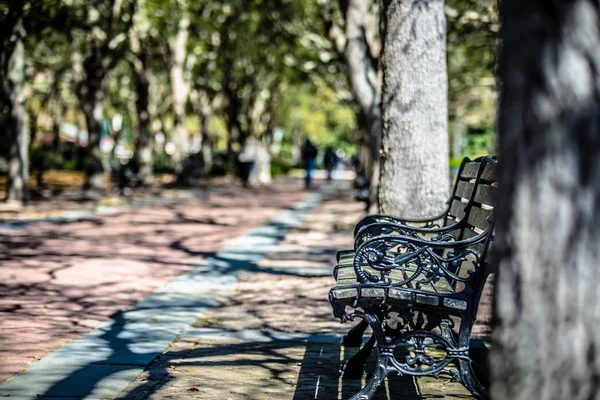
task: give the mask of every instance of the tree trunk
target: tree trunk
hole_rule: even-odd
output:
[[[600,113],[600,59],[598,50],[600,41],[600,14],[597,2],[586,0],[546,2],[541,1],[527,2],[505,0],[501,2],[502,42],[500,61],[501,95],[499,122],[500,182],[495,248],[498,273],[494,305],[495,321],[492,351],[492,396],[496,399],[561,399],[579,400],[600,399],[600,267],[600,206],[600,138],[598,128]]]
[[[136,158],[138,165],[138,178],[142,185],[151,185],[153,178],[153,151],[154,143],[152,133],[150,127],[150,123],[148,103],[148,87],[146,86],[145,93],[141,93],[142,89],[138,88],[138,98],[136,102],[138,119],[138,127],[136,149]]]
[[[53,151],[60,154],[61,150],[60,135],[60,124],[63,112],[62,102],[58,99],[52,99],[51,102],[51,107],[52,133],[52,147]]]
[[[153,151],[154,141],[150,126],[151,119],[149,106],[150,90],[149,78],[150,74],[149,63],[148,40],[149,30],[151,26],[148,17],[145,0],[138,0],[137,5],[137,10],[134,16],[134,25],[130,32],[130,48],[133,56],[132,67],[133,77],[136,94],[136,135],[135,158],[138,167],[137,176],[140,183],[145,186],[152,184],[153,174]]]
[[[29,150],[33,150],[31,148],[34,143],[37,139],[38,129],[37,131],[38,116],[39,115],[32,111],[34,110],[27,110],[26,108],[26,113],[28,121],[29,129],[28,127],[29,135]]]
[[[202,159],[202,175],[208,175],[212,168],[212,138],[210,132],[210,125],[212,117],[212,110],[211,103],[205,90],[201,89],[199,92],[199,122],[201,134],[201,145],[200,151]]]
[[[102,101],[104,96],[104,91],[95,85],[87,85],[86,89],[80,98],[80,102],[84,113],[88,134],[88,143],[85,153],[84,166],[85,176],[84,191],[100,192],[104,190],[103,170],[102,159],[100,148],[100,142],[102,129],[103,107]],[[87,76],[93,76],[89,72]]]
[[[9,166],[7,184],[6,200],[23,203],[27,201],[28,155],[28,134],[27,130],[24,86],[25,76],[25,60],[23,37],[24,33],[21,20],[17,24],[14,48],[7,61],[8,67],[5,86],[10,90],[7,94],[7,99],[10,103],[7,123],[10,137],[9,158]]]
[[[240,145],[240,147],[243,146],[242,139],[242,131],[239,122],[238,117],[240,110],[239,101],[234,91],[227,91],[228,95],[228,103],[226,109],[227,131],[228,135],[227,140],[227,153],[228,163],[231,165],[235,165],[234,143],[237,141]]]
[[[138,179],[142,185],[151,185],[153,177],[153,149],[154,143],[150,125],[149,96],[149,81],[148,76],[149,72],[146,63],[147,60],[145,54],[140,54],[139,62],[139,68],[134,67],[134,79],[136,91],[137,135],[135,152],[135,156],[138,166]],[[140,52],[146,52],[142,48]]]
[[[449,173],[447,117],[446,27],[443,0],[434,0],[427,2],[415,0],[385,0],[384,5],[385,28],[382,60],[383,76],[383,126],[382,157],[379,199],[381,210],[386,213],[409,217],[423,217],[436,214],[443,209],[449,194]]]
[[[203,164],[202,171],[204,175],[208,175],[212,168],[212,139],[209,128],[211,118],[210,114],[206,114],[202,112],[200,117],[201,137],[201,152]]]
[[[376,23],[377,19],[372,15],[371,2],[362,0],[348,0],[345,12],[345,30],[346,42],[344,54],[349,73],[349,79],[355,100],[359,106],[359,126],[365,138],[365,142],[369,147],[368,157],[361,160],[370,184],[370,212],[376,212],[378,204],[376,200],[379,181],[379,155],[381,144],[381,107],[380,102],[381,90],[380,75],[377,69],[377,61],[374,57],[377,52],[378,43],[370,43],[366,33],[377,29]]]
[[[184,75],[184,71],[187,54],[187,42],[189,34],[189,18],[187,14],[178,22],[178,29],[176,35],[171,41],[170,45],[171,49],[171,63],[170,74],[174,119],[173,134],[172,136],[175,147],[175,151],[172,157],[173,166],[176,176],[182,173],[184,168],[184,162],[188,155],[189,149],[189,139],[187,130],[184,125],[185,113],[185,107],[189,93],[189,88]],[[181,1],[184,5],[181,7],[185,7],[185,2]]]

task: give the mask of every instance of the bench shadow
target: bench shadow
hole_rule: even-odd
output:
[[[293,400],[303,400],[314,399],[325,400],[341,398],[343,400],[349,399],[361,389],[365,381],[358,379],[343,379],[340,375],[340,371],[344,363],[357,352],[359,348],[346,348],[338,344],[336,345],[313,343],[309,343],[306,348],[306,352],[301,367],[297,388],[294,394]],[[426,398],[419,395],[412,376],[389,376],[373,397],[373,400],[389,400],[393,399],[414,400]],[[375,358],[373,354],[366,367],[366,379],[370,379],[375,366]]]
[[[376,365],[376,350],[370,357],[365,368],[366,376],[361,379],[342,379],[339,372],[347,360],[357,352],[358,348],[337,345],[316,343],[308,343],[299,374],[297,387],[292,400],[323,399],[321,400],[338,399],[347,400],[357,393],[371,377]],[[437,378],[435,384],[427,383],[422,379],[436,379],[434,378],[419,378],[419,385],[416,377],[390,374],[372,398],[374,400],[417,400],[442,398],[447,399],[474,399],[472,396],[457,392],[451,388],[445,388],[448,378]],[[477,375],[486,386],[489,382],[487,375],[487,361],[488,351],[486,347],[477,343],[471,353],[475,365]],[[426,385],[426,391],[421,389]]]

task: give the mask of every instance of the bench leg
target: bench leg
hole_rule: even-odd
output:
[[[368,326],[368,322],[364,320],[360,320],[360,322],[347,332],[343,339],[343,345],[346,347],[360,347],[362,343],[362,338],[364,333]]]
[[[473,368],[473,361],[461,359],[458,363],[461,383],[478,399],[484,400],[489,398],[487,390],[477,377]],[[470,347],[470,342],[471,332],[475,319],[469,317],[462,320],[460,330],[458,343],[459,347]]]
[[[379,387],[383,382],[387,376],[389,372],[388,366],[388,354],[380,354],[378,359],[376,371],[371,378],[364,387],[356,394],[350,400],[370,400],[376,392]]]
[[[483,400],[488,399],[487,391],[481,384],[475,375],[473,368],[472,362],[465,360],[459,360],[459,369],[461,376],[462,382],[467,389],[478,399]]]
[[[360,379],[364,373],[364,369],[366,362],[372,351],[374,347],[376,341],[375,334],[372,334],[368,342],[352,357],[347,361],[344,367],[343,374],[343,379]]]

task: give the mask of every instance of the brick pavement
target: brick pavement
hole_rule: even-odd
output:
[[[208,255],[214,254],[229,240],[268,220],[307,195],[301,188],[300,181],[276,181],[272,188],[254,189],[233,188],[229,191],[214,193],[208,191],[191,199],[160,207],[141,207],[106,216],[98,215],[72,222],[43,222],[13,231],[0,233],[0,368],[0,382],[20,371],[43,356],[109,320],[116,313],[127,309],[170,280],[197,265]]]
[[[339,339],[350,327],[335,321],[326,297],[333,282],[331,271],[336,251],[351,246],[352,228],[362,214],[362,205],[351,200],[354,193],[345,186],[337,186],[316,209],[307,215],[300,226],[292,229],[269,256],[258,262],[259,270],[247,274],[238,281],[229,295],[207,311],[195,324],[197,329],[185,332],[169,349],[121,393],[120,399],[347,399],[360,388],[361,382],[340,380],[339,367],[357,350],[340,347]],[[398,377],[390,377],[375,399],[472,398],[460,384],[445,379]],[[484,335],[489,331],[485,322],[477,325],[476,332]],[[488,300],[483,305],[482,316],[489,315]]]
[[[339,346],[339,337],[350,327],[334,321],[326,295],[332,283],[331,273],[335,251],[351,246],[351,230],[362,213],[362,205],[353,201],[353,192],[344,184],[338,184],[317,209],[307,215],[302,225],[290,231],[267,257],[244,266],[246,271],[227,295],[205,312],[192,329],[185,332],[142,373],[133,358],[129,367],[126,357],[141,357],[136,352],[118,350],[104,362],[104,376],[95,376],[98,369],[89,364],[67,373],[61,387],[76,386],[81,379],[104,380],[104,387],[129,385],[118,397],[124,399],[346,399],[360,387],[361,382],[339,380],[339,366],[356,351]],[[163,286],[175,276],[186,272],[222,247],[225,242],[264,222],[306,195],[296,182],[284,181],[267,190],[246,191],[236,189],[228,193],[218,193],[164,207],[148,207],[67,224],[44,223],[2,236],[5,269],[0,270],[3,293],[10,293],[0,299],[0,364],[7,375],[108,320],[115,312],[125,310],[155,289]],[[394,377],[387,380],[376,399],[470,398],[461,385],[441,379]],[[89,398],[113,398],[100,390],[89,393]],[[485,335],[488,331],[486,323],[478,325],[476,332]],[[114,327],[101,335],[120,335]],[[115,371],[107,377],[106,370]],[[483,314],[489,313],[485,304]]]

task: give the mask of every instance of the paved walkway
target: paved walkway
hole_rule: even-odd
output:
[[[19,229],[0,233],[0,368],[0,381],[12,376],[51,351],[103,324],[119,311],[124,311],[177,276],[190,270],[221,249],[226,242],[247,232],[253,227],[264,223],[309,194],[302,191],[300,182],[280,181],[270,189],[248,190],[236,188],[226,192],[206,192],[191,199],[160,207],[139,207],[111,215],[98,215],[72,222],[45,221]]]
[[[336,183],[322,191],[325,196],[316,209],[303,215],[316,205],[321,194],[300,192],[298,182],[282,181],[267,192],[262,190],[249,193],[236,188],[234,192],[208,194],[202,201],[191,200],[159,208],[141,208],[113,216],[97,216],[93,220],[59,225],[42,223],[2,237],[10,255],[2,262],[13,267],[12,281],[1,275],[0,280],[13,294],[0,302],[0,349],[4,349],[0,363],[8,377],[28,363],[84,334],[27,369],[0,386],[0,395],[15,398],[97,398],[146,399],[346,399],[360,387],[360,381],[340,381],[338,367],[356,351],[339,345],[339,336],[349,328],[334,320],[327,300],[335,251],[351,245],[351,229],[362,213],[362,205],[352,201],[353,193],[346,183]],[[460,385],[443,379],[390,378],[378,393],[379,399],[468,398],[468,394]],[[487,325],[481,324],[476,331],[485,335]],[[25,244],[37,237],[40,241],[33,246]],[[61,260],[69,266],[54,265]]]
[[[286,399],[293,400],[316,399],[349,399],[366,381],[342,380],[338,372],[344,362],[355,353],[357,349],[346,349],[340,345],[340,338],[350,328],[333,319],[327,296],[332,283],[331,270],[336,251],[351,246],[352,229],[362,214],[363,205],[352,201],[354,191],[339,185],[330,192],[316,209],[308,214],[299,226],[290,230],[283,241],[267,256],[256,263],[260,269],[247,274],[238,281],[229,295],[205,313],[195,324],[196,328],[184,332],[178,340],[140,376],[121,393],[119,399]],[[389,377],[374,399],[415,400],[429,398],[468,399],[472,398],[460,384],[445,379],[400,377]],[[479,323],[475,331],[486,338],[487,324]],[[274,275],[269,269],[275,267],[282,269]],[[482,314],[489,314],[487,301]]]

